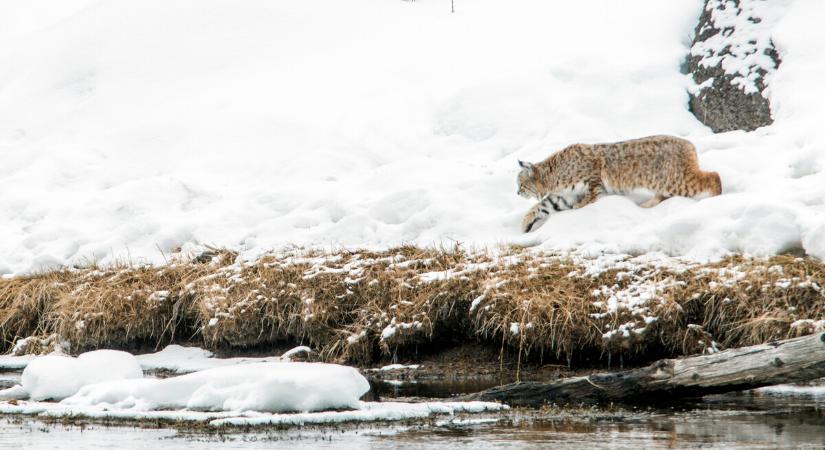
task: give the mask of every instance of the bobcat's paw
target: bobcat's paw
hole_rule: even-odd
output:
[[[528,215],[523,219],[522,224],[522,233],[528,233],[537,229],[547,220],[547,216],[536,216]]]

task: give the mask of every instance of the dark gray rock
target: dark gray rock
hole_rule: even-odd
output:
[[[765,82],[767,71],[761,67],[754,66],[750,69],[760,75],[754,81],[757,92],[746,93],[742,87],[733,82],[739,75],[727,74],[720,63],[710,67],[700,64],[704,56],[688,54],[684,70],[692,75],[696,84],[700,85],[712,79],[704,88],[689,92],[690,98],[689,103],[690,111],[703,123],[717,133],[735,130],[750,131],[772,123],[771,111],[768,99],[762,95],[766,87]],[[705,6],[696,27],[693,47],[720,33],[724,36],[728,36],[737,31],[730,27],[719,27],[713,20],[713,8],[725,3],[730,7],[736,7],[739,14],[746,14],[739,6],[739,0],[731,0],[727,2],[719,2],[712,0],[705,0]],[[780,58],[771,41],[769,46],[758,50],[769,56],[773,62],[775,69],[781,63]],[[742,17],[754,24],[760,23],[762,19],[758,17]],[[726,46],[717,56],[723,57],[730,54],[730,46]]]

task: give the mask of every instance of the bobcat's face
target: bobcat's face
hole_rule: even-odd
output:
[[[519,161],[519,164],[522,168],[517,178],[518,186],[517,194],[525,198],[539,198],[542,196],[536,183],[535,174],[535,169],[533,164]]]

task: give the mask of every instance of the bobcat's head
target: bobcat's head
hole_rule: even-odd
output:
[[[541,198],[542,194],[539,189],[535,165],[531,163],[518,160],[519,165],[522,169],[518,176],[518,195],[527,198]]]

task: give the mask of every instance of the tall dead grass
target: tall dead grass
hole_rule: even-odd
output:
[[[49,329],[42,319],[53,306],[56,300],[67,287],[67,283],[71,276],[64,271],[47,273],[10,279],[0,279],[0,336],[4,348],[9,348],[18,339],[33,335],[48,334]]]
[[[248,263],[237,261],[234,253],[223,251],[188,262],[174,262],[162,267],[130,266],[64,271],[0,280],[0,334],[7,351],[20,336],[58,334],[75,351],[104,347],[160,346],[174,342],[197,343],[208,348],[258,347],[282,343],[311,345],[325,360],[361,362],[408,353],[418,346],[456,344],[472,341],[517,350],[520,357],[545,360],[605,362],[707,352],[722,348],[759,343],[818,331],[825,326],[825,271],[820,260],[783,256],[766,259],[731,258],[712,264],[650,264],[629,258],[594,269],[590,260],[521,249],[474,250],[403,247],[382,252],[355,251],[321,252],[298,249],[270,254]]]

